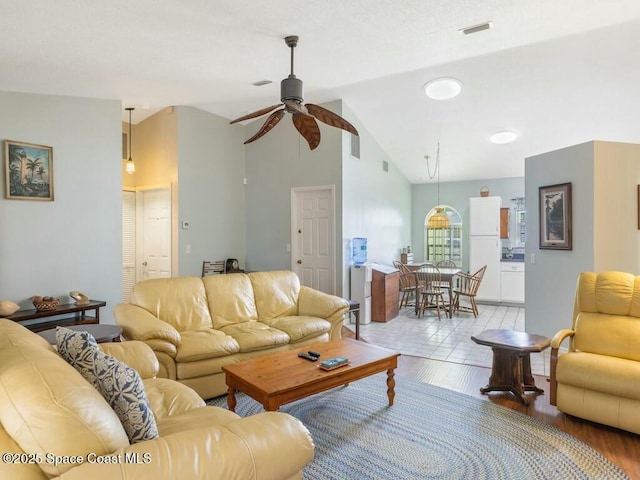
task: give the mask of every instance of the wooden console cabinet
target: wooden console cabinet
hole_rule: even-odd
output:
[[[371,299],[371,320],[379,322],[387,322],[398,316],[399,312],[399,270],[381,265],[372,265],[372,272]]]
[[[88,324],[98,324],[100,319],[99,316],[99,309],[107,305],[105,301],[90,300],[88,304],[84,305],[68,304],[58,305],[57,309],[46,311],[38,311],[34,309],[20,310],[5,318],[12,320],[21,324],[32,331],[37,332],[53,328],[57,326],[64,326]],[[87,315],[86,311],[94,311],[93,316]]]

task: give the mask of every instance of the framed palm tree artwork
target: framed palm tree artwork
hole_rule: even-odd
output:
[[[52,147],[27,143],[5,140],[5,198],[10,199],[53,201],[53,151]]]

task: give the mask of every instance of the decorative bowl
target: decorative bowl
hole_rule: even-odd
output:
[[[31,297],[32,303],[33,301],[34,306],[37,311],[51,311],[56,309],[59,303],[59,298],[34,296],[35,297]]]
[[[1,301],[0,302],[0,317],[8,316],[11,315],[21,308],[20,307],[19,305],[11,301],[5,300]]]

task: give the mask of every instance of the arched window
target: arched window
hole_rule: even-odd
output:
[[[438,205],[430,210],[426,216],[424,224],[425,261],[435,264],[443,260],[450,260],[454,262],[458,268],[462,266],[462,217],[453,207],[446,205]],[[429,228],[429,220],[439,209],[449,218],[449,227],[445,228]]]

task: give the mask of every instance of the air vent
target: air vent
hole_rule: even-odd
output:
[[[359,136],[351,135],[351,156],[352,156],[359,159],[360,157],[360,138]]]
[[[490,21],[485,23],[460,29],[460,32],[466,35],[467,35],[471,34],[490,29],[493,27],[493,23],[494,22]]]
[[[384,160],[383,159],[382,167],[384,172],[388,172],[389,170],[389,166],[388,161]]]
[[[253,83],[252,85],[255,86],[263,86],[269,84],[273,83],[272,82],[271,80],[263,79],[265,80],[258,81]]]

